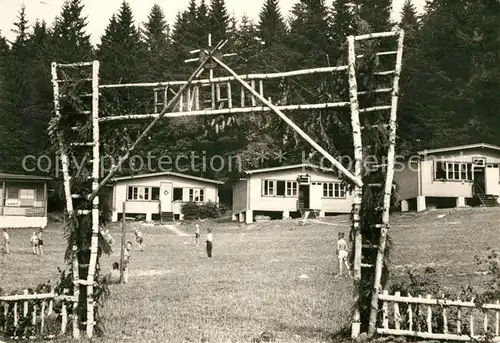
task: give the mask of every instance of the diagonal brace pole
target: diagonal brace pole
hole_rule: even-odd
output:
[[[89,195],[88,200],[90,202],[95,198],[98,192],[116,173],[121,167],[126,160],[130,157],[130,153],[135,149],[139,142],[143,140],[147,135],[148,133],[157,123],[178,101],[181,95],[189,86],[194,79],[199,76],[199,74],[204,68],[204,67],[216,51],[220,50],[221,47],[226,44],[227,40],[225,41],[220,41],[211,51],[207,51],[206,59],[204,59],[177,93],[159,114],[148,126],[128,149],[126,153],[120,158],[118,162],[110,171],[107,176],[103,179],[95,190]]]
[[[326,158],[339,170],[350,179],[357,185],[361,187],[363,185],[362,180],[356,177],[339,162],[318,144],[299,127],[274,105],[266,99],[246,82],[234,71],[229,67],[217,58],[212,56],[212,59],[222,67],[228,71],[237,81],[257,98],[261,102],[268,107],[290,126],[303,138],[315,148],[319,152]]]

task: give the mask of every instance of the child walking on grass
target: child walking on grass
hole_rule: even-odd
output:
[[[213,239],[212,235],[212,231],[211,229],[207,229],[206,247],[207,254],[210,259],[212,257]]]
[[[338,236],[336,254],[338,258],[339,264],[339,273],[335,276],[337,277],[341,276],[343,272],[343,266],[345,265],[347,271],[347,275],[350,275],[350,267],[347,260],[348,256],[348,250],[346,241],[344,239],[344,233],[339,233]]]
[[[196,227],[195,236],[196,246],[199,246],[200,231],[200,227],[199,223],[196,223]]]
[[[31,237],[31,241],[33,252],[34,255],[38,255],[38,248],[39,240],[36,231],[34,231]]]
[[[44,254],[43,249],[43,229],[40,228],[38,234],[37,233],[38,239],[38,252],[41,256],[42,255]]]
[[[141,231],[137,229],[136,228],[134,232],[135,234],[135,240],[139,247],[139,251],[143,251],[142,242],[143,244],[143,235]]]
[[[5,228],[1,231],[3,231],[3,242],[6,255],[7,253],[8,255],[10,251],[9,250],[10,238],[8,233],[6,229]]]

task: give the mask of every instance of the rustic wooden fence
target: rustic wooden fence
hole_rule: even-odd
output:
[[[382,306],[380,311],[382,316],[377,332],[384,335],[405,336],[417,337],[425,339],[430,339],[464,341],[489,340],[498,341],[500,326],[500,302],[498,301],[494,304],[476,304],[472,298],[470,301],[452,300],[433,298],[430,294],[425,297],[401,296],[399,291],[393,295],[389,295],[387,290],[378,296]]]
[[[25,339],[51,339],[57,336],[66,334],[68,326],[68,319],[73,316],[67,313],[72,312],[77,301],[77,297],[67,295],[68,290],[64,290],[63,295],[55,294],[52,290],[50,293],[38,294],[34,293],[30,294],[28,290],[24,290],[23,294],[19,294],[4,296],[0,296],[0,335],[16,340]]]

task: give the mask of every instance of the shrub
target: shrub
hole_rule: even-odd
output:
[[[181,211],[184,216],[184,219],[191,220],[199,218],[201,219],[212,218],[216,218],[220,216],[221,212],[217,204],[218,203],[208,202],[200,204],[195,202],[188,202],[183,205]]]

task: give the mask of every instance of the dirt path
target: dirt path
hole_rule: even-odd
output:
[[[190,235],[184,232],[173,225],[165,225],[165,227],[173,232],[179,236],[181,236],[185,237],[190,236]]]

